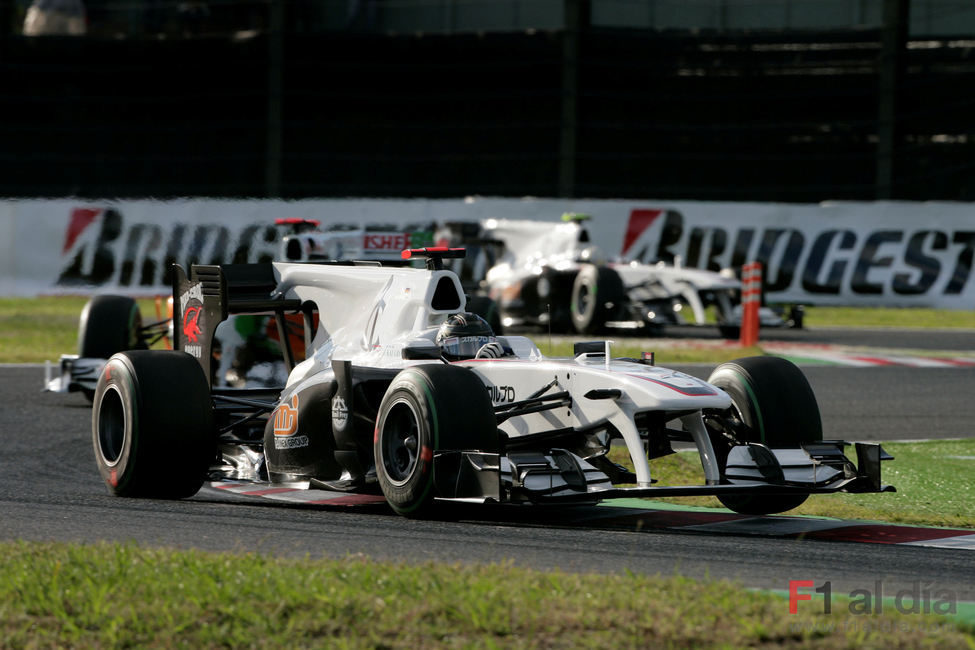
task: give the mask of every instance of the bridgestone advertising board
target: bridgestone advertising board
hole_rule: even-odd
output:
[[[169,292],[171,264],[251,262],[276,260],[283,230],[273,224],[277,218],[305,218],[321,221],[322,227],[378,225],[425,227],[450,221],[479,221],[489,219],[526,219],[557,222],[565,212],[588,213],[592,241],[610,257],[650,262],[662,261],[715,270],[740,267],[751,260],[763,263],[767,302],[838,305],[913,306],[966,309],[975,307],[972,267],[975,254],[975,205],[960,203],[872,202],[857,203],[789,204],[651,201],[470,198],[449,200],[353,199],[288,201],[212,200],[148,201],[31,200],[0,202],[0,296],[24,295],[118,293],[150,296]]]

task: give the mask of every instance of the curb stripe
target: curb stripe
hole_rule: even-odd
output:
[[[870,365],[898,365],[895,361],[891,359],[881,357],[863,356],[854,355],[848,358],[856,361],[860,361]]]
[[[270,487],[265,484],[257,483],[210,482],[209,487],[221,491],[249,497],[262,497],[268,499],[293,503],[316,505],[357,506],[364,506],[382,504],[387,503],[382,495],[363,494],[294,487]]]
[[[823,530],[810,534],[809,538],[848,541],[861,541],[870,543],[893,544],[913,543],[917,545],[934,540],[940,540],[953,537],[972,535],[972,531],[927,528],[877,524],[866,525],[847,525],[830,530]]]
[[[920,355],[906,353],[902,350],[885,352],[877,352],[834,345],[772,342],[760,342],[759,344],[766,353],[791,359],[809,362],[828,363],[845,366],[864,367],[883,366],[930,367],[975,367],[975,357]]]
[[[938,540],[928,540],[920,542],[905,542],[904,545],[913,545],[944,548],[971,550],[975,550],[975,534],[969,534],[956,537],[945,538]]]
[[[235,493],[250,496],[269,496],[284,493],[289,493],[295,490],[292,488],[265,488],[267,489],[249,490],[243,490],[235,491]]]
[[[921,546],[975,551],[975,534],[974,530],[899,525],[794,515],[750,516],[717,509],[709,511],[702,508],[684,509],[670,505],[660,508],[644,507],[630,499],[615,503],[609,500],[569,520],[564,519],[565,512],[560,512],[552,522],[558,525],[574,525],[594,528],[643,532],[664,530],[727,535],[745,535],[812,540]],[[384,496],[292,487],[271,487],[257,483],[211,482],[209,486],[219,491],[241,495],[309,505],[355,507],[387,504]],[[543,524],[547,519],[540,510],[538,522]]]
[[[714,512],[688,511],[669,509],[661,510],[614,506],[609,500],[598,507],[607,509],[606,515],[581,517],[575,523],[599,527],[622,528],[638,531],[645,530],[668,530],[718,534],[750,535],[772,537],[885,544],[897,544],[968,550],[975,550],[975,531],[964,529],[936,528],[887,524],[802,516],[777,515],[763,516],[742,515],[718,510]]]

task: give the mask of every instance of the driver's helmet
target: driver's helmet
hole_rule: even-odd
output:
[[[497,341],[493,331],[488,323],[477,314],[466,312],[451,314],[440,327],[436,337],[436,342],[441,349],[443,356],[449,359],[473,359],[484,345]]]

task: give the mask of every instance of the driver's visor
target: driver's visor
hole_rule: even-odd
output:
[[[474,358],[478,350],[484,345],[497,340],[495,336],[469,336],[465,337],[448,337],[443,339],[440,344],[443,352],[446,356],[456,358]]]

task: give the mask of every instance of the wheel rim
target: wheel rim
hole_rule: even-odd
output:
[[[384,421],[381,433],[381,442],[382,460],[386,475],[392,484],[398,486],[404,485],[415,472],[419,464],[419,441],[420,433],[417,414],[412,404],[404,399],[395,401]]]
[[[750,429],[751,427],[745,420],[741,411],[737,403],[736,403],[733,398],[727,412],[743,426]],[[751,441],[740,439],[739,435],[739,431],[732,430],[722,427],[724,435],[736,441],[732,443],[730,439],[725,439],[727,449],[730,449],[733,444],[745,444]],[[726,387],[720,383],[712,383],[717,387],[726,391]],[[722,473],[725,467],[722,467]]]
[[[576,295],[575,300],[576,309],[577,313],[580,317],[584,317],[588,313],[592,299],[590,295],[591,291],[591,287],[587,283],[583,283],[579,288]]]
[[[99,452],[106,465],[110,467],[117,464],[121,456],[126,437],[125,424],[125,409],[121,396],[115,387],[111,386],[105,390],[99,407],[98,424],[98,434]]]

